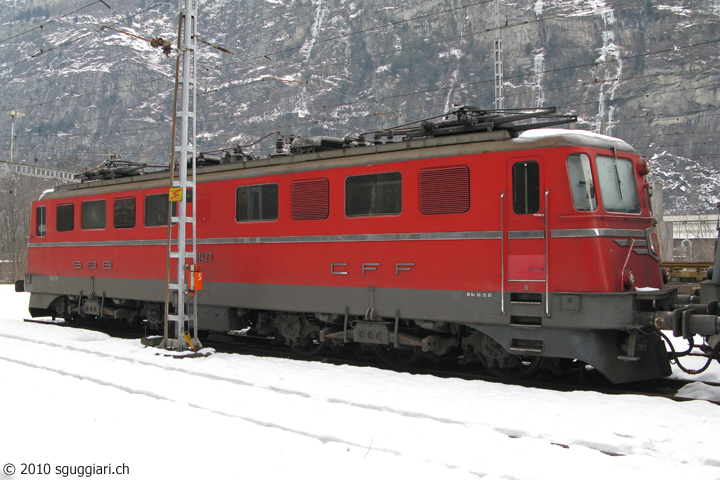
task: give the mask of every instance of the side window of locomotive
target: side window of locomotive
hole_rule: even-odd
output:
[[[458,214],[467,212],[470,207],[470,191],[469,168],[465,165],[458,166],[426,168],[421,170],[419,174],[419,211],[424,215],[449,214]]]
[[[40,206],[36,208],[36,237],[44,237],[46,234],[46,206]]]
[[[56,212],[56,229],[58,232],[71,231],[74,229],[74,204],[70,203],[71,204],[65,204],[57,205]]]
[[[96,229],[103,229],[106,225],[106,200],[98,200],[94,201],[83,202],[81,206],[81,227],[83,230]]]
[[[261,221],[270,221],[278,219],[278,184],[266,184],[262,185],[241,186],[236,189],[236,219],[238,222]]]
[[[575,209],[579,211],[594,211],[597,207],[596,197],[589,157],[584,154],[572,154],[568,156],[567,162],[569,178],[573,199]]]
[[[113,225],[115,229],[124,228],[131,228],[135,227],[136,206],[135,197],[128,197],[126,198],[117,198],[114,200],[113,217]]]
[[[636,180],[635,171],[632,161],[628,159],[618,158],[599,155],[596,158],[598,178],[603,207],[607,212],[626,213],[640,213],[640,204]]]
[[[311,220],[319,220],[326,219],[329,215],[329,180],[326,178],[317,178],[313,179],[294,180],[291,185],[291,218],[296,221]]]
[[[145,227],[164,226],[168,226],[168,214],[169,198],[167,193],[163,194],[149,195],[145,197]]]
[[[533,214],[538,212],[540,207],[540,187],[539,164],[536,162],[529,161],[515,163],[512,168],[513,190],[513,211],[517,214]]]
[[[402,177],[400,172],[389,172],[385,173],[354,176],[346,178],[345,187],[345,213],[347,217],[394,215],[400,214],[402,210]]]

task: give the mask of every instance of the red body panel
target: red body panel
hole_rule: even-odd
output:
[[[269,175],[208,180],[200,174],[197,187],[198,211],[198,248],[206,285],[213,282],[448,290],[545,292],[547,276],[551,292],[623,292],[621,277],[623,268],[633,270],[638,286],[662,288],[662,281],[657,261],[649,255],[632,252],[611,236],[555,236],[555,232],[588,231],[603,229],[643,231],[653,226],[643,177],[637,174],[642,211],[638,214],[614,214],[603,211],[602,201],[592,213],[574,210],[565,161],[569,153],[609,154],[607,150],[577,146],[515,151],[325,169],[319,161],[313,170],[291,172],[280,169]],[[82,198],[54,198],[51,194],[32,205],[46,205],[47,233],[43,238],[31,231],[27,273],[54,276],[85,276],[165,280],[167,227],[144,227],[144,196],[168,191],[166,187],[145,188],[141,181],[137,190],[92,194],[93,188],[76,191]],[[418,174],[423,167],[467,165],[470,171],[470,208],[465,214],[421,215],[418,206]],[[344,185],[347,176],[385,172],[402,173],[402,212],[398,215],[346,218]],[[325,177],[329,179],[330,211],[326,220],[295,221],[291,218],[289,193],[291,180]],[[235,190],[240,185],[279,184],[279,215],[277,221],[237,222],[235,218]],[[541,163],[541,207],[536,215],[515,215],[512,210],[511,165],[516,159],[532,159]],[[81,201],[107,199],[107,228],[83,231],[79,224]],[[116,229],[112,224],[114,198],[136,196],[136,227]],[[68,232],[55,231],[55,206],[70,202],[75,204],[75,230]],[[516,232],[542,232],[541,238],[511,238]],[[485,233],[488,238],[462,238],[467,233]],[[442,235],[437,239],[422,239],[429,234]]]

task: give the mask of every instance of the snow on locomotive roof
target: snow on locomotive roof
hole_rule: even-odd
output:
[[[476,154],[571,146],[596,148],[634,154],[634,149],[624,141],[616,138],[587,131],[557,128],[533,128],[513,135],[510,131],[504,129],[440,136],[430,136],[399,141],[388,141],[361,146],[353,145],[305,153],[285,153],[248,161],[237,161],[225,164],[203,166],[200,171],[207,173],[217,173],[294,164],[314,164],[318,168],[367,162],[367,156],[373,156],[373,163],[418,160],[431,157]],[[75,191],[102,185],[114,185],[125,184],[125,189],[132,189],[131,183],[163,179],[167,178],[167,171],[148,174],[113,178],[98,178],[78,184],[59,185],[54,191]]]
[[[542,142],[543,146],[549,146],[557,144],[578,145],[584,145],[601,148],[612,149],[614,146],[616,150],[629,153],[636,153],[633,147],[623,140],[617,138],[588,131],[575,129],[549,128],[541,128],[522,132],[513,142],[516,143],[531,143],[535,145]]]

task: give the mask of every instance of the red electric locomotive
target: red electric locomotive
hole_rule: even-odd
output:
[[[545,111],[501,113],[461,107],[448,120],[376,133],[371,142],[360,138],[304,137],[293,139],[278,154],[259,160],[237,151],[218,158],[201,157],[195,192],[198,252],[196,262],[203,264],[204,290],[198,293],[200,330],[227,332],[249,327],[255,334],[273,336],[299,351],[312,352],[327,344],[364,343],[389,362],[408,362],[422,355],[456,354],[464,361],[480,361],[498,376],[524,376],[540,368],[577,360],[593,366],[613,382],[626,382],[669,375],[669,355],[656,329],[663,324],[690,333],[716,335],[720,327],[715,306],[677,308],[681,297],[664,287],[658,256],[658,241],[650,208],[647,162],[622,140],[578,130],[539,128],[575,120]],[[115,176],[57,187],[34,203],[25,289],[31,293],[30,310],[33,316],[51,315],[68,319],[105,317],[163,325],[168,211],[168,172],[139,175]]]

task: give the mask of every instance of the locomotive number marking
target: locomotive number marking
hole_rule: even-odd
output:
[[[90,270],[96,270],[98,267],[98,262],[93,260],[87,261],[87,268]],[[102,262],[102,268],[105,270],[110,270],[113,268],[112,261],[106,260]],[[83,263],[80,259],[73,262],[73,268],[79,270],[83,268]]]
[[[483,298],[492,298],[492,293],[488,292],[466,292],[466,296],[468,297]]]
[[[197,262],[212,262],[213,260],[213,254],[212,250],[207,252],[198,252],[197,255]]]

